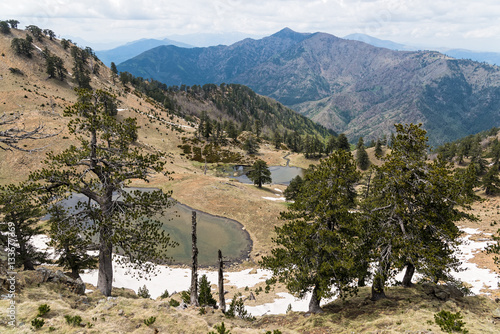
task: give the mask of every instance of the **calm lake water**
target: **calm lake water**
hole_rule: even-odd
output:
[[[290,181],[295,177],[299,175],[303,178],[304,171],[302,168],[296,167],[274,166],[270,166],[269,169],[271,172],[272,184],[278,184],[289,185]],[[247,166],[237,165],[230,171],[225,171],[225,175],[226,175],[239,181],[240,182],[248,184],[254,184],[245,174],[252,169],[251,166]]]
[[[196,210],[197,214],[197,230],[198,262],[200,266],[209,266],[217,264],[217,257],[218,251],[220,248],[225,260],[236,262],[247,258],[252,248],[252,242],[248,233],[239,222],[226,218],[211,215],[207,213]],[[171,239],[179,243],[177,247],[168,250],[168,255],[173,258],[173,264],[191,264],[191,233],[192,209],[180,203],[176,203],[162,216],[154,217],[163,223],[163,229],[170,235]],[[86,197],[80,194],[75,194],[61,202],[67,208],[75,206],[78,201],[87,201]],[[151,191],[155,189],[137,188],[133,188],[134,190],[138,189],[146,191]]]

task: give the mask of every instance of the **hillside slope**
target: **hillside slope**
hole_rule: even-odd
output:
[[[341,39],[325,33],[303,34],[286,29],[260,40],[247,39],[229,46],[187,49],[168,46],[155,48],[121,64],[119,70],[161,81],[169,85],[219,83],[239,83],[247,85],[258,93],[272,97],[338,133],[345,132],[352,142],[361,136],[371,139],[390,133],[395,122],[421,122],[429,132],[430,142],[434,145],[486,129],[500,122],[500,68],[467,60],[457,60],[436,52],[424,52],[396,51],[372,46],[362,42]]]

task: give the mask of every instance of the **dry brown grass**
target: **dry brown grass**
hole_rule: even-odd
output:
[[[375,302],[369,300],[369,288],[360,289],[358,296],[342,300],[337,300],[325,306],[323,314],[311,315],[299,312],[292,312],[286,315],[271,315],[259,317],[253,322],[227,318],[219,311],[206,308],[207,314],[200,315],[200,308],[190,307],[184,311],[168,306],[169,299],[160,299],[154,300],[139,298],[132,291],[125,289],[113,289],[113,298],[107,300],[98,292],[93,292],[82,298],[69,292],[63,287],[50,283],[39,286],[25,285],[17,299],[17,320],[20,325],[14,329],[2,323],[0,329],[1,333],[31,333],[31,320],[36,316],[38,308],[41,304],[48,304],[51,310],[44,316],[45,324],[39,332],[50,332],[49,327],[53,328],[52,333],[154,333],[156,329],[160,333],[206,333],[222,322],[234,333],[263,333],[269,330],[278,329],[284,333],[437,333],[441,330],[434,322],[434,314],[442,310],[462,313],[469,333],[498,333],[500,326],[494,316],[498,310],[498,304],[488,298],[481,296],[466,297],[444,302],[426,295],[418,284],[415,288],[392,287],[387,290],[388,298]],[[66,324],[65,315],[79,315],[82,319],[82,326],[74,327]],[[154,324],[148,327],[144,324],[144,320],[150,317],[156,317]],[[2,300],[0,304],[1,316],[8,305],[8,301]],[[180,301],[178,294],[171,297]]]

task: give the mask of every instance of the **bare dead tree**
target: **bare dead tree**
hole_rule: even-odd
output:
[[[40,151],[43,147],[40,148],[28,149],[23,148],[18,145],[20,141],[27,140],[38,140],[53,137],[59,134],[57,133],[52,133],[52,134],[44,132],[44,126],[41,124],[31,130],[26,130],[23,126],[23,129],[15,125],[19,118],[20,117],[16,115],[8,117],[5,113],[0,117],[0,127],[7,127],[0,131],[0,149],[5,150],[10,150],[14,149],[26,152]]]
[[[219,299],[219,307],[223,313],[224,311],[225,313],[226,306],[225,304],[224,287],[223,267],[224,263],[221,250],[219,248],[218,253],[218,279]]]
[[[192,211],[192,266],[191,285],[190,304],[194,306],[199,306],[198,297],[198,280],[197,269],[198,265],[197,260],[198,252],[197,243],[196,224],[197,226],[196,217],[196,211]]]

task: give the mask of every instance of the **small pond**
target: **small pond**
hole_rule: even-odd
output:
[[[211,266],[217,264],[217,259],[218,249],[221,250],[225,260],[236,262],[247,258],[252,248],[252,242],[248,233],[239,222],[226,218],[211,215],[207,213],[196,210],[197,214],[197,230],[198,262],[200,266]],[[163,223],[163,229],[170,235],[171,239],[179,243],[177,247],[169,249],[168,253],[174,260],[172,264],[191,264],[191,231],[192,209],[178,202],[166,211],[165,215],[156,217],[156,218]],[[86,201],[86,197],[80,194],[74,194],[62,202],[65,207],[75,206],[78,201]],[[151,191],[155,189],[142,188],[141,190],[147,191]]]
[[[289,185],[290,181],[294,178],[299,175],[303,178],[304,170],[298,167],[280,166],[270,166],[269,169],[271,172],[272,183],[275,184]],[[237,180],[240,182],[248,184],[253,184],[253,182],[248,178],[246,174],[252,169],[251,166],[237,165],[231,170],[223,170],[224,175]]]

